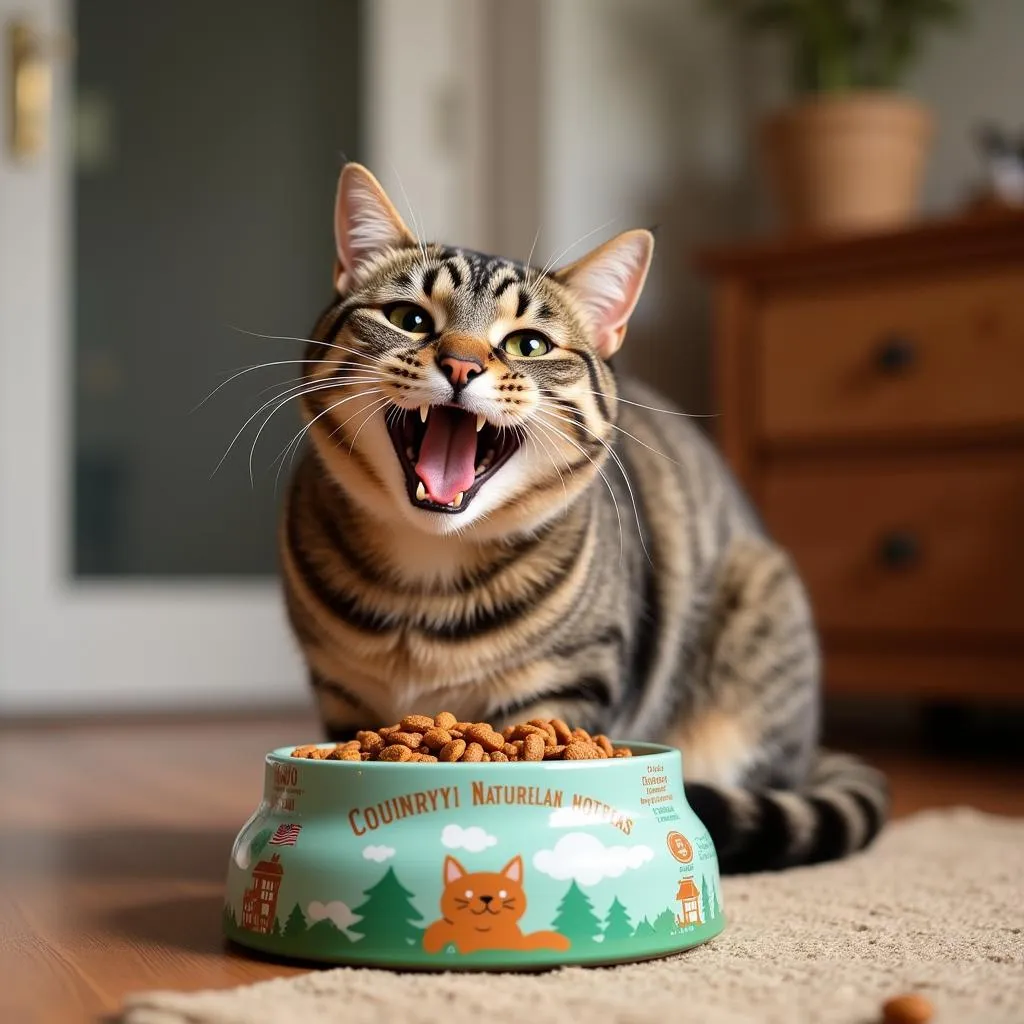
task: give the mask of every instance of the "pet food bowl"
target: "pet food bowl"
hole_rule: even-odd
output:
[[[601,760],[502,763],[403,763],[330,761],[290,757],[291,746],[266,756],[263,800],[234,842],[227,881],[224,927],[229,940],[271,956],[357,965],[430,970],[502,970],[626,962],[666,956],[713,938],[724,928],[717,857],[708,832],[685,800],[680,752],[663,746],[630,744],[635,756]]]

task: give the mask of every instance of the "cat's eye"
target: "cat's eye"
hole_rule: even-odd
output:
[[[420,334],[424,335],[432,333],[434,329],[433,320],[428,312],[415,304],[407,303],[395,303],[385,306],[383,311],[389,322],[408,334]]]
[[[507,898],[507,891],[503,890],[499,890],[498,895],[499,899],[504,900]]]
[[[520,330],[509,335],[502,341],[502,348],[510,355],[520,358],[529,358],[541,356],[551,351],[553,344],[543,335],[536,331]]]
[[[472,899],[473,897],[473,891],[468,889],[465,892],[465,898],[468,899]]]

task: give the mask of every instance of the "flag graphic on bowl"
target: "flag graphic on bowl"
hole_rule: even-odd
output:
[[[269,840],[269,845],[282,846],[295,846],[302,827],[301,825],[289,823],[280,825]]]

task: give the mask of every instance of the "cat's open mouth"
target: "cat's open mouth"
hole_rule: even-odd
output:
[[[459,407],[434,405],[412,410],[397,408],[386,416],[390,436],[406,478],[409,499],[414,506],[432,511],[458,513],[465,510],[483,485],[519,448],[522,438],[516,429],[499,429],[484,419]]]

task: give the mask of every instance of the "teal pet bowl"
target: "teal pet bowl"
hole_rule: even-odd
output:
[[[666,747],[631,743],[635,757],[604,760],[450,764],[324,761],[290,757],[291,746],[266,755],[263,801],[235,840],[228,872],[224,922],[226,936],[235,943],[274,956],[343,964],[427,970],[508,970],[627,962],[670,955],[715,937],[724,927],[717,857],[708,832],[684,799],[681,753]]]

